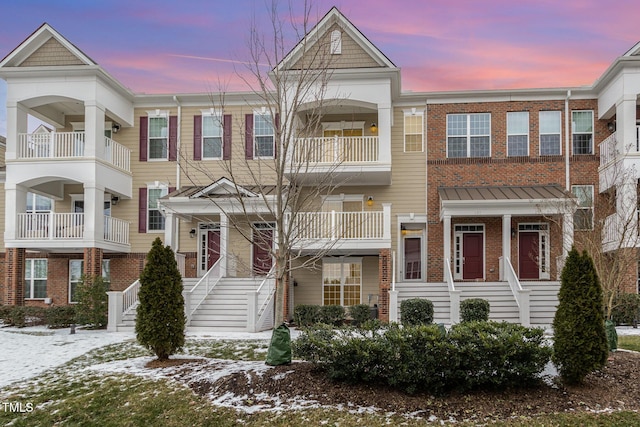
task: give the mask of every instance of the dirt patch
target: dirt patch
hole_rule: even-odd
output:
[[[548,385],[544,384],[532,389],[466,393],[435,397],[427,394],[409,395],[401,391],[378,385],[352,384],[331,381],[309,363],[301,362],[272,368],[265,372],[238,372],[213,381],[202,379],[190,382],[190,387],[198,394],[211,397],[232,394],[250,406],[258,404],[267,409],[282,404],[277,402],[312,402],[316,404],[348,409],[365,408],[376,408],[380,411],[414,415],[427,418],[433,416],[439,419],[475,420],[483,421],[570,411],[614,409],[640,409],[640,353],[624,352],[612,353],[607,365],[602,371],[589,375],[583,385],[575,387],[567,387],[558,384]]]
[[[163,368],[179,366],[189,364],[199,364],[203,363],[204,359],[185,359],[177,358],[173,359],[169,358],[169,359],[161,361],[162,360],[156,359],[152,360],[145,364],[145,367],[150,369],[159,368]]]

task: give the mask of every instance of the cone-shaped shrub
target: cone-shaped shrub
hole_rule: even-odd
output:
[[[185,321],[182,279],[175,260],[174,254],[169,246],[164,247],[160,238],[156,238],[150,251],[147,255],[145,267],[140,277],[139,304],[137,308],[136,331],[137,340],[143,346],[153,351],[159,360],[165,360],[183,346],[185,341]]]
[[[554,333],[554,351],[552,359],[558,369],[563,380],[569,384],[577,384],[582,382],[586,375],[601,368],[605,365],[608,355],[607,342],[604,324],[602,292],[597,274],[592,260],[585,250],[581,256],[576,249],[572,248],[566,261],[561,277],[561,286],[558,297],[559,302],[553,323]]]

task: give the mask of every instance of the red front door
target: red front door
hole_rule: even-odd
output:
[[[220,257],[220,230],[208,230],[207,237],[207,271],[211,268]]]
[[[483,254],[483,233],[463,233],[463,279],[480,279],[484,278],[483,269],[484,269]]]
[[[273,229],[255,229],[253,232],[253,273],[256,275],[266,275],[270,270],[272,266],[272,262],[271,250],[273,243]]]
[[[539,234],[536,232],[519,232],[519,279],[539,279],[539,267],[538,263],[539,259]]]
[[[421,237],[405,237],[404,242],[405,275],[405,280],[410,280],[421,279]]]

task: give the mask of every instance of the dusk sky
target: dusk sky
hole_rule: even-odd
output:
[[[405,91],[427,91],[581,86],[592,84],[614,60],[640,40],[640,2],[636,0],[539,0],[535,1],[493,0],[314,0],[310,20],[313,25],[333,6],[337,6],[360,31],[402,70],[402,86]],[[47,22],[112,75],[135,92],[158,93],[214,92],[222,83],[227,90],[244,90],[237,73],[245,70],[241,62],[248,59],[248,30],[254,17],[259,28],[268,28],[269,22],[265,4],[271,0],[55,0],[0,0],[0,57],[4,57],[43,23]],[[0,80],[0,135],[6,135],[6,84]],[[302,0],[292,0],[294,21],[300,22],[302,14]],[[288,1],[281,0],[282,18],[289,22]],[[295,37],[290,37],[291,46],[296,42]]]

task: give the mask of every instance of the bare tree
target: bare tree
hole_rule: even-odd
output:
[[[617,295],[635,291],[636,271],[638,260],[636,248],[640,242],[638,233],[637,182],[635,169],[624,166],[620,156],[615,151],[609,160],[609,164],[601,173],[600,186],[607,189],[601,194],[589,194],[578,191],[574,206],[575,246],[581,250],[586,250],[592,258],[602,286],[605,318],[609,319],[617,303]],[[610,142],[612,146],[616,147],[615,134]]]
[[[235,201],[233,212],[217,198],[210,198],[222,211],[228,210],[229,225],[239,232],[248,242],[261,245],[275,262],[273,273],[276,283],[275,310],[275,325],[284,322],[284,310],[286,281],[294,269],[313,268],[349,228],[349,224],[330,224],[328,216],[308,216],[309,212],[320,210],[321,198],[347,182],[336,177],[334,172],[341,163],[363,147],[343,145],[338,139],[319,138],[321,123],[326,108],[340,104],[340,95],[333,94],[327,101],[326,92],[332,74],[331,37],[323,32],[313,32],[309,36],[312,7],[305,0],[302,16],[295,16],[290,6],[285,20],[276,0],[268,5],[270,28],[263,32],[254,21],[250,28],[248,44],[250,59],[246,64],[246,72],[237,73],[251,91],[254,101],[248,106],[262,108],[261,125],[273,126],[273,153],[270,153],[271,139],[246,134],[254,130],[242,122],[234,122],[243,138],[255,136],[254,159],[242,154],[224,162],[223,167],[234,187],[227,195]],[[302,242],[318,236],[326,237],[326,242],[312,252],[303,253],[297,250]],[[183,163],[186,168],[212,179],[217,179],[200,163],[187,161],[186,155]],[[212,105],[222,110],[225,105],[225,92],[210,96]],[[254,227],[257,222],[274,223],[273,235],[262,233]],[[285,34],[293,34],[299,42],[293,51]],[[294,61],[285,65],[283,61],[291,51]],[[197,174],[185,171],[189,179]],[[255,210],[257,202],[264,210]],[[248,197],[248,190],[255,197]],[[203,184],[192,180],[195,185]],[[361,223],[352,225],[367,226]],[[275,244],[271,245],[271,236]]]

